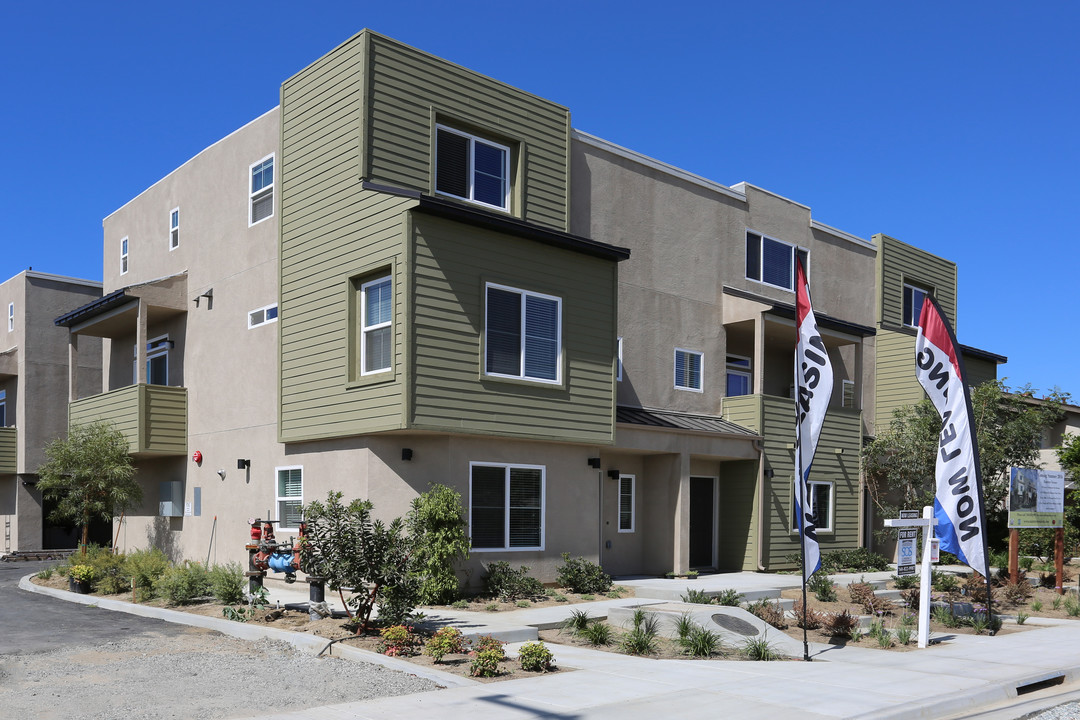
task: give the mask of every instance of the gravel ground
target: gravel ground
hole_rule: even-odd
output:
[[[93,646],[74,646],[42,653],[3,655],[0,659],[0,713],[3,717],[75,720],[166,720],[254,717],[272,711],[298,710],[323,705],[433,690],[439,687],[433,682],[376,665],[337,658],[317,658],[277,641],[248,642],[203,629],[191,628],[177,637],[146,635]]]
[[[1023,716],[1020,720],[1075,720],[1080,719],[1080,702],[1071,702],[1032,714]]]

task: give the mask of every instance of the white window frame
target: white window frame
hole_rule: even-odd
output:
[[[851,380],[842,380],[841,407],[846,408],[857,408],[858,405],[855,387],[855,381]],[[847,401],[850,392],[850,402]]]
[[[277,303],[273,303],[262,307],[254,309],[248,312],[247,317],[247,326],[249,330],[267,324],[277,322],[279,316]],[[267,318],[267,313],[271,310],[275,311],[274,318]],[[255,313],[261,313],[261,319],[256,322],[254,319]]]
[[[7,315],[7,328],[8,332],[13,332],[14,330],[15,306],[13,301],[8,304]]]
[[[623,379],[623,337],[619,336],[617,339],[617,355],[616,380],[620,383]]]
[[[436,124],[435,147],[435,194],[461,199],[485,207],[506,212],[510,211],[511,195],[511,148],[507,146],[484,137],[465,132],[443,124]],[[438,131],[443,131],[463,137],[468,139],[468,165],[466,169],[468,192],[468,196],[461,196],[438,189]],[[497,205],[475,199],[475,148],[477,142],[503,151],[503,205]]]
[[[779,239],[751,229],[747,228],[745,233],[744,254],[751,235],[758,237],[758,257],[757,278],[746,274],[746,279],[760,284],[790,292],[795,292],[796,264],[801,252],[804,257],[804,268],[808,277],[810,272],[809,249]],[[765,239],[788,247],[791,252],[791,267],[787,286],[774,284],[765,280],[765,258],[764,247]],[[747,269],[748,259],[744,264],[744,274]]]
[[[393,338],[394,292],[393,280],[391,272],[387,272],[361,284],[360,291],[359,311],[360,321],[360,376],[368,376],[393,371]],[[366,340],[368,333],[387,328],[391,328],[391,352],[388,366],[367,370],[367,345]],[[367,293],[370,286],[389,283],[391,301],[389,321],[367,325]]]
[[[0,427],[7,427],[6,408],[6,390],[0,390]]]
[[[678,347],[674,348],[673,363],[673,381],[674,389],[702,393],[705,383],[704,372],[704,354],[701,352]],[[680,379],[678,375],[678,358],[680,353],[684,353],[688,356],[697,356],[699,365],[699,387],[685,386],[679,384]]]
[[[619,478],[617,516],[617,529],[618,533],[634,533],[636,529],[636,476],[631,474],[620,474]],[[630,480],[630,486],[629,498],[630,506],[630,520],[629,527],[624,528],[622,520],[623,486],[623,480]]]
[[[280,503],[284,501],[289,502],[299,500],[302,509],[303,506],[304,488],[304,474],[302,465],[294,465],[292,466],[285,466],[275,467],[274,480],[274,491],[275,499],[273,507],[274,519],[278,521],[278,530],[294,531],[298,531],[299,527],[292,527],[284,524],[280,512]],[[299,496],[284,496],[280,495],[280,473],[283,471],[292,471],[299,470],[301,491]]]
[[[485,376],[521,380],[532,382],[558,385],[562,383],[563,356],[564,348],[563,344],[562,299],[559,297],[489,282],[485,284],[484,299],[484,343],[482,362]],[[518,357],[519,374],[491,372],[488,367],[487,348],[489,338],[489,326],[490,314],[488,310],[489,292],[491,288],[521,295],[521,318]],[[537,377],[526,375],[526,342],[527,300],[528,296],[555,302],[556,306],[556,334],[555,379]]]
[[[907,296],[910,290],[912,294],[912,311],[914,314],[914,293],[917,292],[923,294],[923,303],[925,303],[931,292],[929,289],[905,282],[903,285],[901,301],[902,325],[906,327],[917,328],[918,326],[919,317],[907,317],[905,309]]]
[[[247,177],[247,187],[249,191],[249,228],[273,217],[275,213],[277,172],[277,164],[274,152],[249,165]],[[271,170],[272,179],[269,185],[256,190],[252,188],[255,168],[264,164],[268,161],[272,161]],[[255,202],[266,196],[271,195],[270,214],[258,220],[253,220]]]
[[[147,342],[146,361],[146,384],[150,384],[150,360],[165,356],[165,373],[166,381],[165,386],[168,386],[169,374],[169,361],[168,357],[171,347],[168,334],[149,339]],[[132,383],[136,382],[137,378],[137,345],[133,349],[133,370]]]
[[[179,205],[171,210],[169,216],[169,246],[170,252],[179,247]]]
[[[469,547],[471,553],[539,551],[546,550],[546,466],[518,463],[511,463],[476,461],[469,461],[469,521],[470,547],[472,544],[473,516],[473,468],[478,466],[503,468],[505,475],[504,504],[504,540],[506,544],[500,548],[485,548]],[[536,546],[509,546],[510,538],[510,498],[511,494],[510,481],[510,469],[540,470],[540,513],[539,528],[540,544]]]
[[[120,240],[120,275],[123,275],[127,273],[129,269],[129,238],[126,236]]]
[[[816,480],[808,480],[807,487],[808,494],[813,494],[813,486],[825,486],[829,488],[828,526],[817,526],[816,531],[820,533],[830,533],[834,531],[835,519],[835,483],[832,481]],[[792,494],[791,533],[798,533],[799,529],[797,516],[795,511],[796,505],[794,488]]]
[[[734,375],[747,378],[747,395],[752,394],[754,389],[753,383],[752,364],[752,358],[730,353],[726,353],[725,397],[727,397],[727,376]],[[731,362],[733,359],[737,361],[745,361],[745,365]]]

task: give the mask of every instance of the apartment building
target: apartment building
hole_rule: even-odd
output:
[[[53,318],[66,309],[100,296],[102,283],[27,270],[0,284],[0,307],[4,313],[0,330],[0,520],[3,534],[0,538],[0,553],[72,547],[75,543],[74,529],[47,521],[53,506],[43,502],[40,493],[36,491],[37,469],[45,460],[44,449],[48,442],[65,435],[67,430],[68,340],[66,331],[54,325]],[[100,383],[101,353],[98,345],[89,348],[78,369],[87,390]],[[93,527],[97,541],[108,542],[109,527]]]
[[[282,83],[281,105],[207,149],[104,220],[104,296],[57,318],[70,332],[72,358],[94,352],[84,343],[102,339],[102,387],[87,394],[73,372],[70,421],[111,420],[127,435],[147,501],[120,521],[119,540],[125,548],[156,544],[179,556],[242,561],[249,517],[272,517],[286,536],[298,526],[301,505],[335,491],[372,500],[380,517],[402,516],[415,496],[437,481],[458,490],[468,515],[474,553],[465,574],[477,583],[484,562],[506,560],[551,581],[563,552],[593,559],[615,574],[790,568],[799,541],[792,520],[793,446],[794,262],[806,263],[818,320],[837,378],[811,479],[823,550],[856,547],[866,540],[859,458],[863,437],[873,433],[882,326],[875,299],[882,281],[882,238],[862,239],[814,220],[809,207],[748,184],[723,186],[571,128],[569,109],[365,30]]]

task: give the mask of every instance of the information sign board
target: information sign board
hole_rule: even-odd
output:
[[[918,529],[903,529],[898,531],[898,538],[897,573],[899,576],[914,575],[916,566],[916,540],[918,533]]]
[[[1063,472],[1011,467],[1010,471],[1008,528],[1046,527],[1063,528],[1064,510],[1064,493],[1065,481]]]

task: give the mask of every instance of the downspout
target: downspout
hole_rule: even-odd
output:
[[[598,482],[598,557],[597,564],[602,567],[603,564],[602,559],[604,544],[603,505],[603,494],[604,478],[603,469],[597,470]]]
[[[768,572],[763,563],[764,527],[765,499],[765,474],[763,446],[764,442],[763,438],[754,441],[755,446],[760,453],[759,460],[758,483],[757,491],[758,496],[757,540],[757,568],[758,572]]]

